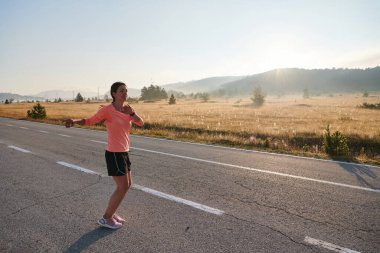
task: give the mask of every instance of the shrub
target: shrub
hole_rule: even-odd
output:
[[[28,110],[27,113],[27,117],[35,119],[45,119],[46,117],[46,112],[45,107],[41,106],[40,103],[36,103],[38,104],[34,105],[32,110]]]
[[[257,107],[259,107],[263,105],[265,101],[265,96],[260,86],[258,87],[256,87],[253,92],[253,98],[250,99],[253,101],[253,105]]]
[[[263,145],[265,148],[269,148],[270,147],[270,143],[269,139],[265,139],[264,143],[263,141]]]
[[[330,155],[331,156],[344,156],[348,157],[349,155],[349,149],[347,143],[346,138],[341,132],[337,131],[332,134],[330,132],[330,127],[331,126],[327,125],[324,136],[323,137],[323,145],[326,153]]]
[[[371,104],[369,103],[364,102],[362,105],[359,105],[360,108],[371,109],[380,109],[380,103]]]
[[[173,94],[172,94],[169,100],[169,104],[176,104],[176,100]]]
[[[209,100],[210,96],[208,93],[199,93],[199,95],[198,95],[203,102],[207,102]]]

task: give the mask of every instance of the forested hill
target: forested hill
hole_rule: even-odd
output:
[[[264,90],[266,94],[287,94],[302,93],[305,88],[312,94],[321,94],[363,92],[367,92],[380,91],[380,66],[375,68],[359,69],[312,69],[312,70],[293,68],[289,68],[277,69],[259,74],[243,76],[237,76],[213,77],[186,82],[164,85],[165,90],[172,90],[182,92],[186,94],[201,92],[208,92],[215,95],[246,95],[251,93],[255,87],[260,86]]]
[[[380,67],[374,67],[376,68],[360,69],[319,69],[311,70],[291,68],[285,69],[278,69],[251,76],[232,82],[221,85],[219,89],[225,90],[226,93],[233,95],[240,95],[250,93],[257,86],[261,86],[264,91],[268,94],[273,94],[300,93],[306,88],[313,93],[339,93],[371,91],[380,91]]]
[[[245,77],[241,76],[224,76],[222,77],[211,77],[198,80],[196,80],[185,82],[181,82],[169,84],[162,86],[165,90],[173,90],[182,92],[187,93],[208,92],[219,89],[222,85],[231,82],[239,80]]]

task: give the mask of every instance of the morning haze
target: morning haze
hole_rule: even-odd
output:
[[[247,77],[281,68],[318,69],[373,68],[380,65],[380,33],[378,29],[380,2],[367,0],[359,1],[243,1],[149,1],[145,3],[130,1],[109,1],[105,2],[79,1],[0,1],[0,53],[0,92],[24,95],[34,95],[49,90],[79,91],[104,94],[109,91],[109,85],[118,80],[124,81],[131,88],[140,89],[151,84],[162,86],[168,84],[215,77]]]
[[[380,253],[380,0],[149,0],[0,0],[0,252],[199,252],[312,253],[321,252]]]

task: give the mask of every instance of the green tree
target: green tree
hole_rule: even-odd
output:
[[[329,125],[327,125],[324,136],[323,137],[323,145],[326,153],[330,155],[331,156],[349,156],[349,149],[348,147],[346,138],[341,132],[337,131],[332,134],[331,134]]]
[[[261,87],[259,85],[257,88],[256,86],[254,90],[253,91],[253,98],[250,99],[253,101],[253,106],[259,107],[263,105],[265,101],[265,96],[263,92]]]
[[[176,100],[173,94],[172,94],[169,100],[169,104],[176,104]]]
[[[210,96],[208,93],[200,93],[199,95],[200,99],[204,102],[207,102],[209,100]]]
[[[39,103],[37,103],[37,104],[33,106],[32,110],[28,110],[27,113],[27,117],[37,119],[42,119],[46,118],[46,111],[44,106],[40,106],[42,105]]]
[[[140,100],[154,100],[167,99],[168,97],[168,96],[164,88],[160,88],[159,86],[150,85],[149,87],[145,87],[145,85],[141,90],[141,96]]]
[[[75,102],[83,102],[84,100],[83,96],[79,93],[78,93],[75,99]]]
[[[8,99],[10,100],[6,99],[5,102],[5,104],[12,104],[14,100],[13,98]]]

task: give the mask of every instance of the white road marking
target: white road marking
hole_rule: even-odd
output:
[[[8,147],[16,150],[19,151],[26,153],[33,153],[31,151],[24,149],[14,146],[8,146]]]
[[[96,172],[79,166],[72,164],[61,161],[59,161],[56,163],[73,169],[74,169],[90,174],[101,175],[101,174]]]
[[[169,156],[186,159],[213,164],[225,166],[230,167],[238,168],[246,170],[264,173],[293,178],[310,181],[327,184],[344,187],[374,192],[380,193],[380,190],[357,186],[340,183],[329,181],[310,178],[288,174],[270,171],[258,169],[242,166],[224,163],[218,162],[202,159],[184,156],[167,153],[151,150],[133,147],[132,149],[153,153]],[[91,141],[104,144],[107,144],[107,142],[91,140]]]
[[[12,127],[14,126],[10,124],[6,124],[7,126]]]
[[[191,201],[181,198],[171,195],[161,192],[148,188],[138,185],[135,184],[131,187],[137,189],[156,196],[169,200],[187,205],[197,209],[199,209],[206,212],[218,215],[220,215],[224,214],[224,211],[217,209],[204,205]]]
[[[255,153],[272,155],[275,156],[281,156],[294,158],[299,159],[315,160],[317,161],[333,163],[338,164],[345,164],[362,166],[366,167],[370,167],[378,169],[380,168],[380,166],[365,164],[349,162],[340,161],[328,160],[317,158],[309,157],[305,157],[293,155],[274,153],[262,151],[244,149],[229,147],[215,145],[199,143],[182,141],[175,140],[171,140],[160,138],[137,135],[131,134],[131,136],[138,138],[155,139],[160,141],[173,142],[183,143],[187,144],[203,146],[218,148],[223,149],[235,150],[239,151]],[[76,130],[85,131],[89,131],[104,132],[104,131],[82,128],[75,128]],[[35,122],[33,123],[43,124],[49,126],[53,125],[51,124],[39,122]],[[8,126],[12,126],[14,125],[8,124],[6,125]],[[59,126],[64,128],[66,126]],[[99,141],[95,141],[93,142],[97,142]],[[103,143],[105,142],[101,142],[99,143]]]
[[[39,130],[39,132],[44,133],[50,133],[48,132],[43,130]]]
[[[106,144],[108,143],[103,141],[89,140],[96,143]]]
[[[217,209],[204,205],[191,201],[184,199],[171,195],[161,192],[142,186],[134,184],[132,188],[143,191],[150,194],[169,200],[187,205],[201,210],[207,212],[218,215],[221,215],[225,212],[218,209]],[[101,176],[103,176],[99,173],[91,170],[72,164],[61,161],[58,161],[57,163],[64,166],[84,172],[89,174],[93,174]]]
[[[186,159],[202,162],[218,165],[230,167],[238,168],[251,171],[258,172],[275,175],[304,180],[316,182],[326,184],[356,189],[374,192],[380,193],[380,190],[363,187],[362,187],[351,185],[329,181],[310,178],[288,174],[270,171],[258,169],[242,166],[224,163],[201,159],[190,157],[168,153],[167,153],[139,148],[134,148],[136,147],[130,149],[133,149],[152,153],[164,155],[169,156]]]
[[[59,136],[68,137],[70,138],[71,136],[63,134],[58,134]]]
[[[357,251],[356,251],[346,248],[330,243],[317,239],[316,239],[306,236],[304,240],[306,242],[310,244],[322,247],[336,252],[343,253],[361,253]]]
[[[168,142],[174,142],[187,144],[201,146],[211,147],[223,149],[233,150],[246,152],[264,154],[275,156],[279,156],[295,158],[300,159],[312,160],[331,163],[340,164],[356,165],[360,166],[369,167],[380,169],[380,166],[365,164],[356,163],[350,162],[339,161],[329,160],[311,157],[305,157],[293,155],[285,154],[274,153],[262,151],[237,148],[221,146],[208,144],[199,143],[182,141],[176,140],[171,140],[153,137],[137,135],[133,135],[134,137],[141,138],[151,139]]]
[[[28,129],[30,128],[24,127],[20,127],[19,128],[24,129]]]

